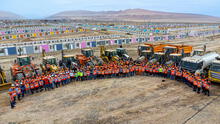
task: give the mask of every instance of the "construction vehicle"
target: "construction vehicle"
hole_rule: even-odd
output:
[[[163,49],[165,56],[165,58],[164,63],[168,66],[172,66],[173,64],[178,65],[179,65],[180,62],[183,57],[186,57],[191,55],[192,51],[192,46],[182,45],[168,45],[163,48]]]
[[[12,66],[10,70],[11,70],[12,79],[15,80],[20,80],[24,77],[30,77],[35,75],[36,74],[40,73],[39,70],[40,69],[36,67],[36,65],[31,62],[31,57],[26,55],[20,55],[22,56],[17,56],[17,60],[16,58],[15,62]]]
[[[0,65],[0,91],[7,89],[11,86],[11,83],[8,83],[6,79],[6,75],[2,68],[1,67]]]
[[[54,72],[58,70],[59,69],[57,65],[58,65],[57,62],[56,58],[53,56],[46,56],[45,50],[43,48],[42,54],[43,58],[42,63],[40,66],[41,66],[43,72],[46,73]]]
[[[101,57],[103,61],[107,63],[111,61],[118,62],[119,60],[119,56],[117,54],[116,50],[106,50],[104,46],[100,46],[100,59]]]
[[[77,66],[78,66],[77,61],[74,56],[75,55],[63,55],[62,58],[63,59],[59,62],[60,64],[59,63],[60,67],[67,68],[71,69],[71,70]]]
[[[127,53],[126,49],[122,48],[117,48],[116,51],[118,56],[123,60],[131,60],[132,59]]]
[[[92,66],[93,68],[94,64],[92,60],[94,57],[94,51],[91,49],[82,49],[81,52],[82,54],[80,55],[76,55],[76,59],[79,65],[84,66]]]
[[[163,52],[163,47],[167,46],[165,45],[167,44],[149,44],[145,43],[144,45],[138,46],[138,54],[140,57],[143,56],[147,58],[148,60],[151,59],[151,58],[155,52],[156,53]]]
[[[209,52],[201,56],[199,55],[192,56],[183,58],[181,61],[181,65],[180,63],[182,69],[185,70],[186,70],[192,73],[199,74],[208,75],[208,68],[214,60],[216,60],[217,56],[218,58],[219,56],[220,55],[215,52]]]
[[[83,55],[89,58],[90,58],[90,60],[88,64],[90,65],[94,65],[92,66],[97,65],[103,65],[103,63],[104,63],[102,59],[96,56],[94,56],[94,50],[90,49],[82,49],[81,52]]]
[[[210,81],[218,83],[220,83],[220,60],[218,57],[216,61],[215,59],[211,64],[209,71],[208,76],[210,80]]]
[[[156,52],[158,53],[154,53],[153,59],[149,60],[148,63],[154,63],[159,62],[160,64],[164,64],[165,56],[166,55],[162,52]]]
[[[204,50],[200,49],[197,49],[193,50],[193,51],[191,56],[198,55],[202,55],[206,52]]]

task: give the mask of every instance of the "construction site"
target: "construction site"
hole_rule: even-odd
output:
[[[65,11],[61,9],[62,11],[48,15],[40,19],[28,19],[16,14],[4,11],[0,11],[0,124],[198,124],[216,124],[220,123],[220,22],[220,17],[198,14],[171,12],[167,12],[139,9],[114,10],[110,11],[95,11],[83,10]],[[66,4],[73,5],[73,3],[67,1],[58,4],[68,7]]]

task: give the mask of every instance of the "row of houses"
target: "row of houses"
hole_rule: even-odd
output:
[[[111,45],[119,45],[124,44],[139,43],[151,41],[152,43],[153,41],[170,40],[181,39],[189,37],[194,37],[210,35],[216,34],[220,34],[220,30],[216,30],[212,31],[202,31],[204,32],[198,31],[200,32],[183,33],[175,35],[171,35],[153,36],[147,36],[133,37],[135,36],[130,37],[123,35],[112,35],[92,36],[86,37],[72,38],[53,40],[38,41],[30,42],[13,43],[13,44],[8,43],[4,44],[0,44],[0,56],[17,55],[18,55],[20,50],[23,54],[28,54],[41,53],[44,48],[46,52],[60,51],[58,50],[74,49],[92,47],[96,47],[104,45],[104,46]]]
[[[112,45],[130,44],[133,43],[140,43],[150,41],[170,40],[178,39],[180,38],[184,38],[188,37],[186,35],[170,36],[160,36],[140,37],[124,37],[119,35],[115,35],[115,37],[108,37],[96,38],[96,40],[91,40],[88,38],[80,38],[81,40],[70,39],[54,40],[41,41],[29,42],[21,43],[9,44],[0,44],[0,56],[17,55],[19,55],[19,51],[21,51],[22,54],[28,54],[41,53],[44,48],[46,52],[52,52],[61,50],[72,49],[84,48],[93,47]]]
[[[0,41],[7,40],[11,40],[22,39],[34,37],[39,37],[52,36],[61,34],[65,34],[77,32],[88,32],[91,30],[87,29],[83,29],[82,28],[78,29],[70,30],[65,29],[64,31],[64,28],[61,32],[61,30],[53,31],[44,32],[46,31],[41,32],[41,31],[33,33],[27,33],[19,34],[9,35],[11,34],[7,35],[4,35],[0,36]]]

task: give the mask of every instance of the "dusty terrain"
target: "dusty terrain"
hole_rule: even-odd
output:
[[[166,79],[163,83],[162,78],[138,76],[134,77],[119,79],[110,79],[79,82],[74,82],[66,86],[57,89],[28,96],[18,103],[16,109],[10,110],[8,97],[6,92],[0,94],[0,124],[3,124],[11,122],[22,123],[47,123],[51,124],[55,123],[58,124],[62,123],[77,124],[83,124],[87,123],[92,124],[104,124],[102,123],[115,124],[119,123],[126,124],[175,124],[186,123],[190,124],[199,123],[205,123],[209,124],[220,123],[220,103],[220,85],[213,85],[211,91],[211,95],[210,97],[195,93],[191,88],[182,83]],[[215,36],[215,39],[209,38],[193,38],[176,41],[168,41],[171,43],[181,43],[194,45],[195,47],[200,48],[206,43],[208,50],[219,51],[220,38]],[[1,63],[7,71],[15,56],[12,56],[7,58],[1,58]],[[136,52],[138,44],[126,45],[129,54],[136,58],[138,52]],[[36,55],[32,55],[35,57],[35,62],[39,63],[41,61],[40,54]],[[78,50],[68,51],[64,51],[67,53],[71,53],[76,54],[80,52],[79,48]],[[49,53],[60,58],[60,52]],[[118,46],[109,46],[112,48],[116,48]],[[99,52],[97,47],[96,54],[98,55]]]

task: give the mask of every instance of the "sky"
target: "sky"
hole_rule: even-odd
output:
[[[86,10],[99,11],[118,10],[133,9],[138,8],[150,10],[163,11],[171,12],[186,13],[204,14],[207,15],[216,16],[220,17],[220,0],[0,0],[1,5],[0,10],[1,11],[5,11],[12,12],[30,19],[39,19],[44,18],[56,13],[64,11],[73,10]]]

